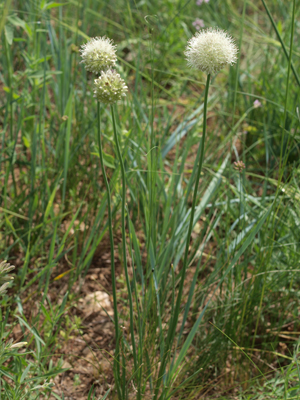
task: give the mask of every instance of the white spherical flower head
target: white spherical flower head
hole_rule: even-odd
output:
[[[210,28],[205,30],[200,31],[188,41],[185,53],[188,64],[190,66],[200,70],[208,74],[215,74],[221,70],[227,64],[233,65],[237,60],[238,49],[232,37],[226,32],[219,29]]]
[[[117,60],[116,51],[116,47],[111,39],[104,37],[96,37],[89,40],[86,44],[82,45],[80,50],[81,52],[82,61],[85,65],[86,70],[92,72],[99,75],[102,70],[106,70],[115,66]]]
[[[124,81],[117,72],[112,70],[108,70],[107,72],[102,71],[100,77],[94,81],[94,97],[100,102],[106,104],[114,104],[124,96],[126,96],[127,88]]]

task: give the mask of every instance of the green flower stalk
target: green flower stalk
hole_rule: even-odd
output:
[[[98,101],[97,108],[97,136],[99,152],[100,164],[102,171],[104,182],[106,189],[107,194],[108,212],[109,240],[110,239],[111,266],[112,288],[113,295],[114,317],[114,321],[116,338],[115,359],[114,364],[116,384],[118,392],[119,398],[121,396],[119,387],[120,387],[121,378],[120,377],[120,352],[119,348],[120,336],[117,305],[116,286],[115,262],[114,249],[114,244],[112,222],[111,199],[111,192],[104,165],[104,161],[102,145],[101,140],[101,127],[100,108],[100,104]]]
[[[116,125],[114,109],[113,105],[111,105],[111,109],[113,125],[114,136],[117,152],[117,154],[120,164],[122,180],[122,203],[121,216],[122,238],[122,249],[125,275],[128,294],[130,317],[130,332],[132,344],[132,348],[135,374],[138,370],[136,346],[134,332],[133,304],[131,286],[128,272],[127,259],[126,240],[125,219],[126,197],[126,184],[125,169],[121,151],[118,136]],[[123,357],[123,370],[125,370],[124,359]],[[122,398],[124,399],[125,392]],[[125,372],[122,373],[125,374]]]
[[[103,152],[101,140],[100,113],[100,103],[112,105],[126,95],[127,87],[124,81],[116,71],[112,70],[115,66],[117,58],[116,53],[116,47],[111,39],[104,37],[97,37],[92,39],[85,44],[81,46],[81,53],[82,61],[85,65],[86,70],[101,76],[94,81],[94,96],[97,100],[97,138],[98,142],[100,163],[107,194],[108,210],[108,219],[109,233],[111,252],[111,269],[113,296],[115,332],[116,336],[116,345],[114,361],[114,371],[118,396],[120,398],[124,397],[125,393],[121,394],[120,355],[120,334],[118,318],[117,301],[116,276],[115,271],[114,248],[111,202],[111,192],[104,165]],[[115,123],[113,119],[114,128],[115,130]]]
[[[233,65],[237,60],[237,56],[238,50],[232,38],[224,31],[218,29],[209,28],[209,29],[200,31],[192,38],[188,42],[185,53],[188,65],[201,71],[206,73],[207,77],[204,98],[203,127],[203,132],[197,155],[197,159],[195,165],[198,165],[197,169],[196,178],[189,224],[183,263],[175,309],[169,325],[169,329],[163,356],[157,379],[155,391],[154,400],[157,400],[160,388],[160,384],[164,374],[169,351],[172,346],[174,339],[179,316],[184,283],[185,283],[185,277],[188,264],[188,258],[191,235],[194,223],[194,219],[198,189],[202,168],[204,156],[204,150],[207,122],[207,110],[208,94],[211,74],[215,74],[228,64]]]
[[[111,39],[104,37],[96,37],[89,40],[86,44],[82,45],[80,50],[82,59],[81,63],[84,63],[86,70],[94,73],[99,75],[103,70],[106,70],[115,66],[117,60],[116,51],[116,47]]]
[[[125,360],[123,356],[122,363],[120,362],[120,340],[121,338],[118,319],[116,279],[115,272],[114,251],[113,228],[111,205],[111,193],[104,165],[103,152],[101,140],[100,115],[100,103],[111,106],[113,126],[118,158],[120,163],[122,178],[122,242],[124,266],[130,306],[130,326],[135,368],[137,372],[137,361],[136,350],[133,326],[133,308],[130,282],[128,273],[126,251],[125,211],[125,205],[126,201],[125,196],[126,192],[125,171],[120,148],[116,128],[113,105],[118,101],[125,97],[128,89],[124,81],[116,71],[111,69],[100,70],[101,74],[94,82],[94,96],[98,102],[97,111],[98,120],[97,129],[97,136],[99,151],[100,162],[105,185],[107,193],[108,209],[108,221],[111,250],[111,262],[112,284],[114,304],[114,316],[116,339],[115,359],[114,366],[116,385],[119,398],[124,398],[125,394],[125,389],[124,382],[125,374],[124,370],[125,366]],[[96,65],[96,57],[91,64],[95,71],[99,71],[102,65],[98,58],[99,65]],[[120,368],[122,365],[123,379],[121,377]]]

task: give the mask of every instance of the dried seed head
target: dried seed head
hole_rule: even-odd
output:
[[[5,260],[0,263],[0,295],[1,295],[5,294],[10,281],[13,280],[13,277],[5,274],[9,273],[12,269],[16,268],[5,261],[7,260]]]
[[[5,260],[0,263],[0,273],[1,278],[0,279],[5,280],[5,277],[2,277],[1,275],[5,274],[9,272],[15,268],[15,267],[6,262],[6,260]],[[10,279],[12,278],[9,278],[6,280]]]
[[[232,37],[226,32],[219,29],[210,28],[205,30],[202,30],[189,40],[186,48],[185,55],[189,66],[200,70],[208,74],[215,74],[221,70],[226,64],[232,65],[236,63],[238,50]]]
[[[112,70],[108,70],[107,72],[101,72],[101,76],[97,79],[95,79],[94,84],[94,97],[100,102],[106,104],[113,104],[119,100],[124,96],[126,96],[127,88],[124,81],[116,71]]]
[[[80,50],[81,54],[82,60],[81,62],[85,64],[86,70],[92,72],[99,75],[102,70],[106,70],[115,66],[117,58],[116,53],[116,47],[111,39],[104,37],[96,37],[89,40],[86,44],[82,45]]]

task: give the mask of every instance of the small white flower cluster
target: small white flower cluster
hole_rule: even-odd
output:
[[[102,71],[100,77],[94,81],[94,97],[100,102],[107,104],[113,104],[124,96],[126,96],[127,87],[124,81],[116,71],[109,70],[106,72]]]
[[[100,102],[111,105],[115,103],[124,96],[126,96],[127,88],[124,81],[120,76],[113,68],[116,64],[117,59],[116,52],[116,46],[114,45],[112,40],[105,37],[97,37],[92,39],[87,43],[82,46],[81,51],[82,61],[85,65],[86,70],[102,76],[94,80],[94,97]]]
[[[111,39],[104,37],[97,37],[91,39],[85,44],[81,46],[81,53],[82,61],[85,65],[86,70],[92,72],[96,74],[100,74],[102,70],[109,68],[113,68],[116,64],[117,59],[116,54],[116,47]]]
[[[218,72],[227,64],[233,65],[237,60],[238,49],[232,37],[226,32],[219,29],[210,28],[196,33],[196,35],[189,40],[185,53],[189,66],[200,70],[208,74],[215,74]]]

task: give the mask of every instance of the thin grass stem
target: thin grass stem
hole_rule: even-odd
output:
[[[265,0],[262,0],[262,2],[269,18],[272,25],[276,33],[278,39],[282,47],[287,60],[289,60],[290,57],[283,41],[279,32],[276,24],[265,2]],[[300,79],[298,75],[292,62],[291,63],[291,68],[298,85],[300,86]],[[292,54],[292,47],[290,47],[290,54]]]

